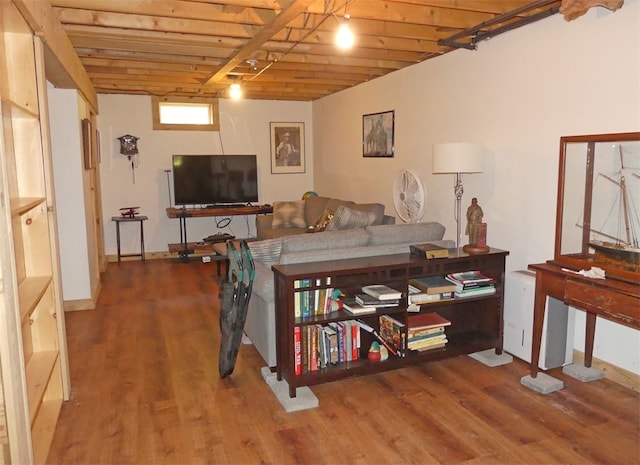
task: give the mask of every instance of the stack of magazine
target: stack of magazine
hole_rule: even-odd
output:
[[[484,275],[481,271],[475,270],[474,271],[470,271],[446,274],[445,278],[456,286],[454,293],[455,298],[467,298],[495,294],[496,291],[494,278]]]

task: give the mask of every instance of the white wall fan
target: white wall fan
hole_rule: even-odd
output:
[[[399,217],[406,223],[417,223],[423,216],[426,210],[427,198],[427,193],[423,184],[416,171],[408,169],[404,169],[399,172],[394,181],[393,188],[393,200],[395,209]]]

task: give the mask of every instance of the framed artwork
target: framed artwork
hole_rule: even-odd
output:
[[[90,120],[86,118],[82,120],[82,127],[83,149],[84,169],[88,170],[92,168],[92,162],[91,149],[92,151],[91,142],[91,124]]]
[[[362,137],[363,151],[363,157],[394,157],[394,111],[383,112],[363,115]]]
[[[286,122],[270,122],[270,129],[271,151],[271,173],[276,174],[301,173],[305,173],[305,154],[304,123]]]

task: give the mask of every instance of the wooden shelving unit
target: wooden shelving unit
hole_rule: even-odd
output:
[[[0,207],[0,253],[2,285],[0,289],[0,318],[4,323],[0,328],[0,357],[8,438],[1,455],[10,457],[11,462],[23,464],[42,463],[46,460],[63,400],[68,399],[70,389],[57,243],[51,162],[46,105],[46,83],[44,73],[43,44],[12,2],[0,1],[0,90],[2,117],[0,136],[0,192],[5,200]]]
[[[425,260],[406,254],[379,256],[321,262],[273,266],[275,280],[276,322],[277,378],[288,382],[290,396],[295,397],[296,387],[323,383],[358,375],[364,375],[403,367],[411,364],[439,360],[459,355],[495,348],[498,353],[502,352],[504,276],[507,251],[492,249],[487,254],[470,255],[459,249],[451,251],[449,258]],[[358,360],[328,366],[296,375],[294,334],[296,327],[359,319],[379,332],[379,315],[389,314],[407,326],[408,318],[416,313],[407,312],[407,296],[409,279],[460,272],[478,269],[495,280],[496,293],[492,295],[432,303],[421,306],[421,312],[436,312],[453,323],[446,330],[448,341],[446,347],[423,352],[406,351],[405,357],[394,357],[382,362],[370,362],[367,358],[367,351],[374,337],[361,329],[361,344]],[[374,313],[356,316],[342,310],[326,314],[304,318],[295,316],[295,301],[297,293],[311,291],[320,288],[337,288],[347,295],[354,295],[360,292],[362,287],[371,284],[385,284],[404,293],[399,307],[380,308]],[[311,286],[302,288],[295,285],[302,280],[308,280]]]

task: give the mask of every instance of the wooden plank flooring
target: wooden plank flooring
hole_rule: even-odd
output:
[[[320,402],[319,408],[286,414],[260,376],[262,360],[251,345],[242,345],[234,374],[222,381],[218,375],[219,324],[218,278],[215,264],[190,263],[168,260],[108,264],[97,309],[66,313],[72,383],[72,399],[64,404],[48,460],[50,464],[460,464],[470,465],[521,464],[640,464],[640,394],[607,380],[583,384],[553,369],[550,374],[565,381],[565,390],[544,396],[521,386],[520,379],[528,370],[521,361],[491,369],[464,355],[454,359],[312,387]]]

